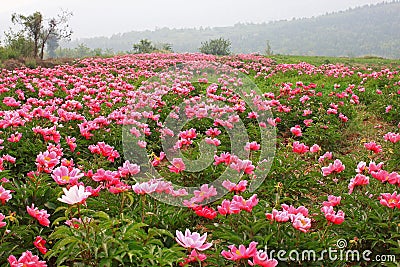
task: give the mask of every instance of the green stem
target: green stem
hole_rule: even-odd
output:
[[[325,237],[329,227],[330,227],[330,223],[328,222],[323,233],[321,237],[321,239],[322,243],[325,239]]]
[[[142,211],[141,222],[144,223],[145,211],[145,205],[146,195],[142,195],[144,196],[141,196],[141,202],[142,206],[141,204]]]
[[[125,192],[120,193],[122,194],[121,204],[119,213],[122,214],[125,200],[126,196],[125,198]]]

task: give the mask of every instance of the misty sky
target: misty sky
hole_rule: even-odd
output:
[[[15,12],[27,15],[39,10],[46,17],[53,17],[63,9],[73,12],[73,16],[70,20],[70,25],[74,33],[73,39],[77,38],[99,36],[110,36],[115,33],[121,33],[136,30],[153,30],[157,27],[184,28],[205,26],[230,26],[240,22],[251,22],[258,23],[276,20],[316,16],[335,11],[344,10],[353,7],[382,2],[384,0],[244,0],[123,0],[11,0],[0,0],[0,39],[4,38],[3,32],[11,26],[11,14]]]

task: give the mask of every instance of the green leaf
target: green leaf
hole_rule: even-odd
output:
[[[93,217],[106,220],[109,220],[110,218],[108,214],[102,211],[97,211],[99,212],[95,212],[93,216]]]
[[[78,237],[70,236],[65,238],[64,238],[59,241],[53,246],[53,250],[55,251],[60,250],[66,246],[67,245],[73,243],[83,243],[83,241],[82,240],[77,238]]]

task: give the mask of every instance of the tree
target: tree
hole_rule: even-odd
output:
[[[7,33],[5,34],[6,36],[5,41],[6,47],[11,53],[15,55],[16,58],[21,57],[30,57],[32,56],[32,52],[34,49],[34,44],[32,40],[28,39],[23,35],[19,33],[16,34],[12,33]]]
[[[51,58],[55,58],[56,56],[56,50],[59,46],[59,41],[57,37],[55,36],[50,36],[50,37],[47,41],[47,52],[49,57]]]
[[[165,52],[173,52],[172,44],[168,43],[162,43],[158,46],[159,48],[158,50]]]
[[[199,48],[200,52],[205,54],[220,55],[228,55],[232,52],[230,51],[231,47],[231,41],[226,39],[223,39],[222,37],[218,39],[212,39],[208,41],[204,42],[201,43],[201,47]]]
[[[146,39],[143,39],[139,41],[139,43],[133,45],[133,49],[135,54],[151,53],[157,50],[155,46],[154,46],[150,40]]]
[[[271,47],[270,42],[268,39],[266,44],[265,55],[268,56],[272,56],[273,54],[272,48]]]
[[[20,14],[13,13],[11,21],[15,25],[19,25],[23,28],[14,36],[23,36],[27,39],[32,41],[33,45],[33,57],[43,59],[45,46],[50,38],[63,39],[69,39],[72,34],[72,32],[67,24],[68,21],[72,14],[73,13],[64,11],[55,18],[48,19],[46,25],[45,20],[40,12],[36,12],[31,15],[27,16]]]

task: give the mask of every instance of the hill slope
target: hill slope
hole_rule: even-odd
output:
[[[264,52],[268,40],[274,53],[285,54],[312,55],[339,56],[357,56],[372,55],[393,58],[400,58],[400,0],[388,3],[366,6],[312,18],[273,22],[261,24],[239,24],[229,27],[190,29],[172,29],[164,28],[153,31],[131,32],[111,36],[110,38],[102,37],[83,39],[77,40],[68,44],[69,47],[82,43],[91,48],[110,48],[116,51],[126,51],[131,50],[133,44],[144,38],[150,39],[154,42],[164,42],[171,43],[176,52],[197,52],[201,42],[213,38],[223,37],[232,40],[232,52],[239,53]]]

